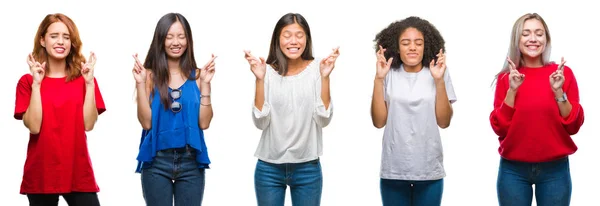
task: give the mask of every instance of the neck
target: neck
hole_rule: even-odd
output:
[[[170,75],[172,76],[177,75],[181,73],[181,68],[179,63],[179,59],[171,59],[169,58],[167,63]]]
[[[48,60],[46,68],[47,67],[48,68],[46,77],[47,76],[50,77],[62,77],[66,76],[66,60],[64,59],[59,60],[54,58],[49,57]]]
[[[288,72],[291,73],[295,73],[299,70],[300,70],[306,66],[305,63],[307,62],[301,58],[297,58],[299,59],[288,59]]]
[[[403,67],[404,65],[404,69],[406,72],[410,72],[412,73],[421,71],[423,67],[422,64],[423,63],[420,63],[416,65],[411,65],[411,66],[404,64]]]
[[[543,62],[542,61],[541,56],[535,57],[530,57],[522,56],[524,65],[522,66],[534,68],[538,67],[542,67],[543,66]]]

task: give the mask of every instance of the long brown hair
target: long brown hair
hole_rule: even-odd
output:
[[[187,48],[180,58],[179,63],[181,67],[181,72],[190,80],[196,80],[199,76],[199,72],[192,78],[191,73],[197,69],[196,61],[194,56],[193,37],[191,27],[186,19],[182,14],[176,13],[169,13],[160,18],[156,26],[152,41],[143,65],[152,72],[152,82],[151,95],[159,94],[162,103],[167,110],[170,107],[171,103],[168,92],[168,85],[170,78],[168,66],[167,55],[165,49],[165,40],[171,26],[177,22],[181,23],[185,32],[187,43]],[[154,90],[155,86],[157,87],[158,91]]]
[[[285,76],[288,71],[288,60],[283,52],[280,47],[280,36],[282,31],[284,27],[296,23],[300,25],[304,31],[306,35],[306,44],[305,49],[301,55],[301,59],[306,60],[313,60],[314,58],[312,54],[312,39],[311,35],[310,28],[306,20],[301,14],[297,13],[287,13],[279,19],[273,31],[268,57],[266,63],[271,65],[280,75]]]
[[[43,62],[48,62],[49,57],[47,52],[45,48],[41,46],[40,40],[44,38],[50,25],[56,22],[61,22],[65,24],[68,29],[70,36],[71,46],[70,51],[68,55],[65,60],[66,62],[66,68],[67,80],[65,81],[70,81],[80,76],[81,63],[86,61],[85,57],[81,53],[82,42],[81,41],[78,30],[74,22],[67,16],[63,14],[59,13],[53,14],[48,14],[39,25],[36,35],[34,39],[34,46],[32,54],[36,61]],[[46,64],[46,74],[48,74],[49,64]]]

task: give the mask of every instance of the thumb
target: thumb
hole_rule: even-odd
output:
[[[432,59],[430,63],[430,67],[429,65],[430,69],[434,67],[435,65],[434,64],[434,60]]]
[[[265,59],[262,57],[260,57],[261,64],[265,64]]]
[[[41,66],[43,71],[44,70],[46,69],[46,62],[43,62]]]

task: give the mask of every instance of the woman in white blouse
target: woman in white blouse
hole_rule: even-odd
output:
[[[340,51],[336,47],[329,56],[317,61],[312,54],[312,44],[311,35],[308,23],[302,15],[295,13],[288,13],[279,19],[273,32],[269,54],[267,60],[255,58],[249,51],[245,51],[245,56],[256,79],[256,90],[253,108],[253,120],[256,127],[262,130],[262,136],[255,154],[258,159],[255,172],[255,190],[258,205],[276,206],[284,205],[286,189],[289,185],[293,205],[319,206],[320,202],[322,189],[322,175],[319,157],[322,153],[322,128],[328,125],[332,117],[332,107],[330,93],[330,75]]]

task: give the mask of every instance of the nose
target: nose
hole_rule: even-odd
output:
[[[529,36],[528,41],[532,43],[537,42],[539,37],[536,35],[530,35],[530,38]]]
[[[290,44],[294,45],[298,43],[298,38],[296,37],[292,37],[290,40]]]
[[[415,51],[416,49],[416,44],[414,43],[410,43],[409,46],[409,50],[411,51]]]
[[[62,36],[58,38],[57,42],[59,45],[63,45],[64,43],[64,36],[63,38]]]
[[[178,38],[175,38],[175,39],[172,44],[173,45],[178,46],[182,43],[180,41],[182,40]]]

